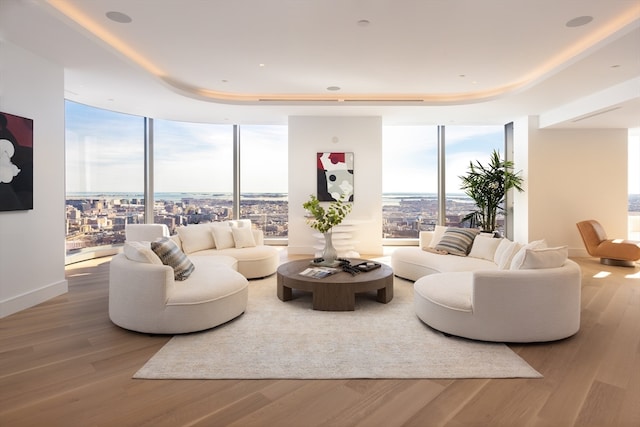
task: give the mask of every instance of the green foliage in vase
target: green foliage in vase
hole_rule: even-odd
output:
[[[506,192],[513,188],[522,193],[523,179],[520,175],[521,171],[513,173],[513,161],[501,160],[499,151],[495,150],[491,153],[489,164],[485,166],[478,161],[470,162],[467,174],[459,177],[462,181],[461,189],[476,203],[478,209],[466,215],[462,221],[469,221],[472,227],[480,227],[483,231],[492,232],[496,230],[496,217],[498,210],[502,210]]]
[[[345,202],[346,197],[343,195],[337,200],[332,201],[326,210],[321,206],[319,200],[313,195],[311,195],[309,200],[303,203],[303,208],[311,214],[311,217],[307,217],[307,224],[313,228],[323,233],[329,232],[333,227],[341,223],[347,215],[347,214],[351,212],[352,206],[351,204]]]

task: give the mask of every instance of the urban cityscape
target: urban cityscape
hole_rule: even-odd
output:
[[[141,194],[77,194],[69,193],[66,202],[66,249],[68,255],[86,248],[123,244],[125,239],[125,225],[144,223],[144,200]],[[195,223],[223,221],[233,219],[233,202],[230,194],[175,193],[158,193],[154,205],[154,223],[166,224],[173,235],[177,227]],[[388,239],[401,238],[406,239],[417,238],[420,231],[433,230],[438,221],[438,194],[415,194],[383,194],[383,222],[382,237]],[[263,231],[266,239],[286,239],[288,235],[288,203],[286,194],[262,194],[243,194],[240,203],[240,218],[250,219],[255,226]],[[467,213],[475,208],[473,201],[463,194],[447,195],[445,224],[451,226],[461,226],[461,220]],[[640,212],[640,195],[629,195],[629,212]],[[498,216],[498,230],[503,229],[504,217]]]

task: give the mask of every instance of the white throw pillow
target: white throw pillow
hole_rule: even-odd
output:
[[[252,229],[245,226],[243,227],[231,227],[231,229],[236,248],[256,247],[256,243],[254,238]]]
[[[483,259],[493,262],[496,250],[503,239],[493,238],[491,234],[488,235],[484,234],[478,234],[474,239],[473,244],[470,251],[468,256],[471,257]]]
[[[516,255],[522,246],[522,245],[517,242],[513,242],[509,241],[497,260],[496,264],[500,270],[507,270],[510,268],[513,257]]]
[[[432,236],[431,242],[429,243],[429,247],[431,248],[435,248],[435,246],[439,243],[447,229],[447,227],[446,226],[436,225]]]
[[[568,246],[562,246],[560,247],[532,249],[527,249],[525,255],[524,259],[520,267],[521,270],[528,269],[536,269],[557,268],[563,266],[568,257]]]
[[[530,249],[539,249],[548,247],[547,246],[546,242],[543,238],[542,240],[533,241],[521,247],[519,251],[514,255],[510,265],[510,270],[516,270],[520,269],[524,260],[526,255],[526,251]]]
[[[231,248],[235,247],[235,243],[232,231],[230,224],[225,222],[220,224],[214,224],[211,228],[211,234],[215,242],[215,247],[218,249],[224,249]]]
[[[215,243],[211,231],[212,223],[204,223],[202,224],[191,224],[187,226],[178,227],[177,232],[181,241],[182,250],[187,254],[202,250],[211,249],[215,247]]]
[[[162,265],[162,261],[160,259],[151,248],[150,242],[131,241],[124,244],[123,251],[127,259],[138,262],[154,264],[158,265]]]
[[[493,260],[496,265],[499,265],[500,260],[503,256],[505,252],[510,246],[513,242],[506,238],[502,238],[504,239],[500,239],[500,242],[494,254],[494,260]]]

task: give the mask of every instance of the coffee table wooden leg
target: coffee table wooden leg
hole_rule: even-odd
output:
[[[293,296],[292,295],[292,288],[286,287],[284,284],[284,279],[282,276],[278,276],[277,279],[277,294],[278,298],[282,301],[287,301],[292,300]]]
[[[377,301],[382,303],[386,303],[390,302],[393,298],[393,281],[391,280],[384,288],[378,289],[377,294]]]

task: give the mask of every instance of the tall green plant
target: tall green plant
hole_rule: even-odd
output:
[[[522,193],[523,178],[521,178],[521,171],[513,173],[513,161],[501,160],[499,151],[495,150],[491,153],[489,164],[485,166],[478,161],[469,163],[467,175],[458,177],[462,180],[461,189],[475,202],[478,209],[466,215],[462,221],[469,221],[472,226],[478,226],[484,231],[493,232],[496,228],[496,218],[498,210],[502,210],[506,192],[513,188]]]
[[[323,233],[329,232],[333,227],[341,223],[349,212],[351,212],[352,206],[351,204],[345,202],[346,196],[343,194],[339,199],[331,202],[327,210],[322,207],[316,196],[311,195],[309,200],[303,204],[303,208],[307,210],[312,216],[312,218],[307,218],[307,224],[313,228]]]

